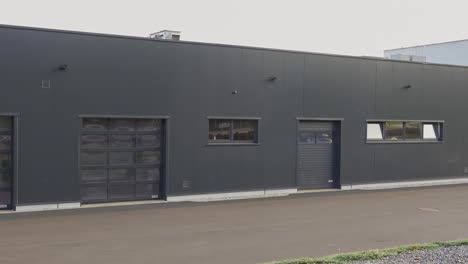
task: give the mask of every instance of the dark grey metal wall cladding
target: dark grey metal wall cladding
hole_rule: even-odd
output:
[[[170,116],[169,141],[168,195],[295,187],[297,117],[342,118],[341,167],[341,184],[355,184],[443,178],[465,177],[468,155],[466,115],[468,111],[465,101],[468,97],[467,68],[391,61],[366,58],[326,55],[218,45],[148,40],[137,38],[74,33],[2,26],[0,30],[0,113],[19,113],[17,203],[22,204],[80,200],[80,187],[78,147],[80,129],[78,115],[127,115]],[[366,130],[365,119],[403,119],[444,120],[444,143],[397,144],[366,144]],[[208,146],[208,116],[261,117],[259,132],[259,145],[235,146]],[[42,88],[43,80],[50,81],[50,88]],[[69,65],[65,71],[57,69],[62,64]],[[267,81],[270,76],[277,76],[276,81]],[[401,89],[410,83],[411,89]]]

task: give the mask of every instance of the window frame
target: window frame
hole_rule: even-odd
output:
[[[244,145],[249,146],[255,146],[260,145],[260,129],[261,117],[241,117],[237,116],[233,117],[229,116],[207,116],[207,121],[208,141],[207,146],[227,146],[225,145],[242,146]],[[233,135],[234,125],[234,121],[256,121],[255,139],[253,141],[249,140],[234,140]],[[209,139],[210,127],[210,120],[223,120],[230,121],[230,126],[229,139],[215,140]]]
[[[444,143],[443,132],[445,120],[405,120],[383,119],[367,119],[365,124],[366,128],[365,138],[365,142],[370,144],[375,143],[397,144],[408,143]],[[394,140],[386,139],[385,122],[402,122],[403,126],[403,138]],[[406,124],[411,122],[421,123],[421,137],[418,139],[406,139]],[[381,129],[382,139],[368,139],[367,128],[368,124],[379,124]],[[437,127],[434,127],[436,135],[436,139],[428,138],[424,138],[424,125],[430,124]]]

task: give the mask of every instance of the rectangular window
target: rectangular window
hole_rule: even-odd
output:
[[[209,119],[209,131],[208,136],[209,142],[214,143],[254,143],[258,142],[258,120],[230,119]]]
[[[372,121],[367,123],[367,142],[374,142],[379,141],[398,142],[409,141],[414,142],[421,141],[442,141],[441,134],[442,122],[409,121]]]

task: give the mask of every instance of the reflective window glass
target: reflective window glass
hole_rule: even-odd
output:
[[[81,146],[84,148],[106,148],[107,146],[107,135],[82,135],[81,138]]]
[[[99,118],[86,118],[84,119],[83,120],[83,129],[87,130],[98,131],[105,131],[107,130],[107,126],[108,124],[107,119]]]
[[[84,165],[106,165],[107,163],[107,153],[103,151],[85,151],[85,150],[81,152],[81,164]]]
[[[12,183],[12,177],[11,169],[1,169],[0,172],[0,188],[10,188]],[[0,204],[2,200],[0,198]]]
[[[135,178],[135,168],[125,168],[123,169],[110,169],[109,172],[109,180],[114,181],[127,181],[134,180]]]
[[[367,126],[367,139],[370,140],[382,140],[383,138],[382,131],[382,127],[380,123],[368,123]]]
[[[136,184],[136,196],[146,197],[150,197],[154,194],[153,187],[154,189],[154,184]]]
[[[135,196],[135,185],[133,184],[110,184],[108,187],[109,194],[109,198],[131,198]]]
[[[233,126],[232,133],[234,142],[235,141],[255,141],[256,139],[257,121],[255,120],[233,120]]]
[[[315,144],[315,136],[316,136],[314,131],[310,131],[304,130],[299,132],[299,141],[300,143]]]
[[[230,140],[231,126],[231,121],[229,120],[209,120],[209,139],[214,141],[217,140],[222,140],[227,141],[225,140]]]
[[[110,135],[110,146],[113,147],[135,147],[135,136],[133,135],[124,135],[117,134],[113,135]]]
[[[384,126],[385,132],[385,139],[388,140],[403,140],[404,138],[403,126],[403,122],[392,121],[388,121],[387,123],[386,121]]]
[[[100,200],[107,199],[107,185],[103,184],[104,185],[94,186],[82,186],[81,190],[81,194],[82,200],[86,201],[93,200]]]
[[[128,165],[135,164],[135,157],[134,152],[122,151],[116,151],[114,152],[109,152],[109,164],[114,165]]]
[[[316,134],[316,143],[319,144],[329,144],[333,143],[333,132],[329,131],[317,131]]]
[[[137,159],[139,164],[159,164],[160,162],[160,152],[158,151],[140,151],[138,152],[137,153],[138,159]]]
[[[81,178],[83,182],[102,182],[107,180],[107,169],[82,169],[81,172]]]
[[[137,147],[159,147],[160,145],[160,139],[158,135],[138,135],[137,138]]]
[[[13,130],[12,129],[12,118],[10,117],[0,117],[0,132],[9,131]]]
[[[435,124],[427,123],[423,125],[423,135],[424,139],[429,140],[435,140],[438,138],[437,134],[438,128],[438,124]]]
[[[0,150],[11,150],[12,148],[12,139],[11,135],[0,135]]]
[[[138,119],[136,125],[137,123],[137,131],[157,131],[160,129],[161,125],[161,120],[149,119]]]
[[[135,131],[135,119],[110,119],[109,129],[112,131]]]
[[[160,169],[158,168],[137,168],[136,179],[138,181],[148,181],[159,180],[160,176]]]
[[[420,122],[405,122],[405,139],[408,140],[420,140],[422,137],[422,123]]]

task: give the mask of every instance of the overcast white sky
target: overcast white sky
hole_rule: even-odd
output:
[[[134,0],[121,1],[117,0],[0,0],[0,24],[8,24],[139,36],[146,36],[152,32],[164,29],[181,30],[183,40],[256,46],[340,54],[382,56],[385,49],[468,38],[468,1],[464,0],[280,0]]]

